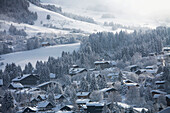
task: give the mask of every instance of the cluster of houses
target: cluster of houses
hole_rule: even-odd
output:
[[[134,65],[128,66],[129,71],[121,71],[116,67],[117,63],[114,61],[105,61],[103,60],[94,62],[95,67],[96,68],[87,70],[76,65],[74,65],[69,69],[69,73],[70,77],[80,76],[89,73],[94,74],[96,78],[100,78],[103,73],[101,72],[107,72],[103,74],[106,77],[107,81],[107,87],[104,88],[99,90],[104,96],[103,100],[96,102],[92,101],[90,97],[90,96],[92,92],[77,92],[76,95],[76,99],[75,104],[76,104],[77,108],[76,107],[76,112],[93,113],[102,113],[105,107],[110,108],[111,104],[115,104],[115,106],[119,106],[120,109],[124,110],[133,108],[132,110],[136,113],[140,113],[143,111],[148,112],[148,108],[140,108],[129,105],[122,101],[123,102],[118,102],[112,103],[107,101],[109,97],[107,95],[117,93],[118,90],[116,89],[114,85],[120,76],[122,76],[121,83],[122,86],[126,86],[128,91],[129,90],[133,88],[137,88],[141,87],[139,82],[134,82],[133,80],[126,78],[126,75],[130,74],[134,74],[137,76],[141,74],[148,74],[152,76],[161,76],[162,73],[157,74],[158,66],[162,65],[163,66],[170,66],[170,47],[165,47],[167,48],[163,48],[163,50],[164,54],[157,55],[153,54],[149,55],[156,58],[157,56],[157,65],[149,66],[142,68],[137,65]],[[75,107],[75,105],[70,104],[68,104],[69,98],[67,97],[63,94],[54,95],[55,103],[57,103],[58,104],[51,103],[53,102],[48,101],[48,97],[47,92],[48,88],[58,83],[59,82],[55,79],[56,75],[52,73],[50,73],[50,81],[46,82],[40,84],[38,75],[34,74],[30,74],[22,75],[13,79],[8,88],[11,92],[15,92],[17,94],[24,93],[28,93],[32,95],[28,100],[23,102],[19,107],[19,109],[18,113],[38,112],[49,113],[71,113],[75,112]],[[160,80],[158,81],[153,81],[156,83],[154,83],[156,88],[149,93],[151,93],[154,100],[156,103],[159,96],[164,95],[166,98],[167,106],[170,106],[170,92],[165,91],[166,83],[165,81]],[[78,85],[80,84],[80,80],[78,81],[71,81]],[[1,78],[0,80],[0,86],[4,85],[3,84],[3,80]],[[141,79],[140,81],[145,81]]]

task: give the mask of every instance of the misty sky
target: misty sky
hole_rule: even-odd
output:
[[[165,21],[170,22],[170,0],[42,0],[47,2],[49,1],[54,3],[58,3],[64,5],[75,7],[87,8],[93,10],[104,11],[108,11],[116,15],[117,14],[126,15],[125,18],[128,14],[128,17],[133,18],[147,18],[161,20]]]

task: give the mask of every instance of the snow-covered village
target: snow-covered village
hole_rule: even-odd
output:
[[[141,0],[137,1],[133,0],[110,0],[106,1],[102,0],[68,0],[0,0],[0,113],[170,113],[170,29],[169,0]]]

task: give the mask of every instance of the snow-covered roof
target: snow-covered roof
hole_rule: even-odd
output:
[[[26,107],[23,111],[28,108],[29,109],[31,109],[33,111],[37,111],[39,110],[35,107]]]
[[[14,82],[18,82],[30,76],[35,76],[31,74],[26,74],[20,77],[17,77],[12,80]],[[37,78],[36,75],[35,77]]]
[[[64,95],[60,94],[59,95],[55,95],[54,97],[55,99],[59,99]]]
[[[78,104],[85,104],[91,100],[89,99],[77,99],[76,102]]]
[[[139,84],[137,83],[125,83],[126,86],[137,86]]]
[[[117,102],[118,105],[123,108],[130,108],[131,106],[125,103]]]
[[[159,98],[160,94],[156,94],[152,97],[155,99]]]
[[[152,74],[154,74],[158,71],[155,69],[153,70],[146,70],[146,72]]]
[[[46,98],[46,95],[44,94],[40,94],[36,97],[38,98],[38,97],[42,99],[43,100],[47,99]]]
[[[169,94],[167,95],[165,96],[170,99],[170,94]]]
[[[69,74],[71,74],[71,75],[80,73],[84,71],[86,71],[86,69],[84,68],[70,68],[69,70]]]
[[[24,88],[24,86],[20,83],[16,83],[12,82],[10,85],[15,88]]]
[[[87,105],[85,106],[104,106],[104,103],[96,102],[89,102],[85,104]]]
[[[53,79],[56,77],[56,74],[52,73],[50,73],[50,78]]]
[[[155,81],[155,84],[164,84],[166,82],[164,81]]]
[[[78,96],[87,96],[91,93],[89,92],[79,92],[75,95]]]
[[[0,79],[0,85],[3,85],[3,79]]]
[[[49,102],[47,101],[43,101],[39,103],[38,104],[39,109],[40,108],[44,108],[48,106],[48,105],[52,103]]]
[[[114,72],[116,73],[110,73],[107,75],[108,77],[117,76],[119,75],[119,72]]]
[[[114,88],[106,88],[99,90],[102,92],[115,91],[117,90]]]
[[[151,93],[157,93],[162,94],[166,94],[168,93],[158,90],[152,90]]]
[[[156,67],[154,66],[149,66],[145,67],[145,69],[154,69]]]
[[[94,64],[106,64],[106,63],[110,64],[110,61],[95,61]]]
[[[54,81],[47,81],[49,82],[45,82],[43,83],[38,85],[37,87],[41,87],[52,83],[58,83]]]
[[[43,44],[49,44],[49,42],[42,42],[41,44],[45,45]]]
[[[131,66],[127,66],[130,68],[139,67],[136,65],[129,65]]]
[[[142,112],[143,109],[147,112],[149,110],[147,108],[132,108],[135,110],[139,112]]]

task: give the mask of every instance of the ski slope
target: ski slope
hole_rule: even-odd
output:
[[[6,64],[9,63],[16,63],[16,64],[21,66],[22,70],[28,62],[31,62],[34,67],[37,61],[47,61],[50,55],[51,56],[56,58],[61,56],[62,51],[69,52],[73,52],[74,50],[78,50],[80,45],[80,43],[76,43],[74,44],[57,45],[54,46],[44,47],[38,49],[27,51],[18,52],[2,55],[1,54],[2,59],[5,59],[1,61],[4,62],[4,65],[0,67],[0,69],[4,69]]]

